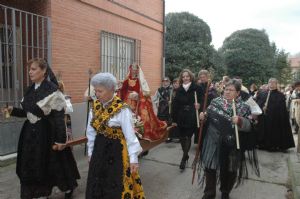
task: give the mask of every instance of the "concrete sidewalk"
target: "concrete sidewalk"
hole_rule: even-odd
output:
[[[151,150],[148,155],[140,160],[140,173],[145,192],[147,199],[200,199],[203,194],[203,189],[196,184],[191,185],[192,175],[191,163],[194,157],[196,145],[193,145],[190,152],[189,166],[184,172],[180,172],[179,165],[182,153],[180,144],[176,143],[171,143],[167,144],[164,143]],[[295,154],[292,150],[287,153],[271,153],[264,151],[258,151],[260,165],[261,177],[257,177],[249,168],[249,178],[245,179],[244,183],[237,188],[232,190],[231,199],[284,199],[288,186],[288,166],[287,161],[290,155]],[[19,198],[19,189],[20,191],[19,180],[15,173],[15,164],[4,167],[0,167],[0,199],[14,199]],[[86,180],[88,171],[87,157],[83,155],[84,146],[76,146],[74,149],[74,155],[76,158],[81,177],[78,188],[74,192],[74,199],[85,199]],[[50,198],[53,199],[63,199],[63,194],[56,188]],[[216,199],[220,199],[220,193],[218,190]]]

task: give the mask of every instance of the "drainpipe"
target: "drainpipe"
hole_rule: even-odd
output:
[[[165,32],[166,28],[165,23],[165,0],[163,0],[163,38],[162,53],[162,71],[161,75],[162,73],[162,79],[165,75]]]

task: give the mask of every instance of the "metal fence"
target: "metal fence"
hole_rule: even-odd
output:
[[[8,7],[0,4],[0,108],[6,105],[11,105],[18,106],[26,88],[30,83],[28,72],[27,61],[37,57],[46,58],[51,66],[51,37],[50,33],[51,27],[51,23],[50,18]],[[12,117],[5,120],[0,110],[0,156],[6,155],[16,152],[17,148],[19,134],[24,120]]]
[[[134,39],[103,31],[101,33],[101,72],[109,72],[115,75],[118,80],[123,80],[126,76],[128,72],[128,66],[133,63],[140,64],[141,41]]]
[[[24,89],[31,84],[28,75],[28,70],[26,63],[29,59],[38,57],[47,58],[51,63],[50,48],[50,35],[51,23],[49,18],[2,5],[0,3],[0,78],[0,107],[6,104],[17,105],[24,93]]]

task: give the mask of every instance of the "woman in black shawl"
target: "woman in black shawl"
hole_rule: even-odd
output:
[[[57,82],[53,73],[45,60],[36,58],[28,61],[30,79],[33,83],[26,92],[21,102],[21,108],[9,107],[4,110],[9,112],[12,116],[21,117],[28,117],[24,124],[20,136],[18,145],[17,164],[16,171],[21,183],[21,199],[29,199],[50,196],[53,186],[57,186],[60,190],[65,192],[65,198],[72,198],[72,194],[73,190],[77,185],[76,179],[79,179],[80,177],[75,160],[69,147],[65,149],[66,135],[66,127],[64,121],[64,109],[66,104],[64,96],[57,88]],[[54,151],[52,147],[56,143],[58,147],[58,151]]]
[[[289,120],[289,117],[286,105],[285,98],[284,94],[277,90],[277,85],[278,81],[274,78],[270,78],[268,86],[270,88],[266,91],[259,92],[257,96],[257,103],[263,111],[263,115],[259,116],[258,129],[258,140],[260,148],[272,151],[285,150],[295,147],[295,145]]]
[[[239,183],[242,177],[243,177],[247,174],[246,169],[244,152],[245,148],[244,142],[240,139],[240,150],[237,149],[234,127],[235,123],[238,127],[238,129],[241,139],[241,134],[250,133],[251,127],[251,122],[249,118],[250,114],[250,107],[243,102],[239,96],[241,89],[241,84],[236,80],[231,80],[225,85],[224,96],[213,99],[207,109],[207,112],[200,112],[200,119],[202,120],[206,119],[208,127],[207,132],[204,138],[200,161],[200,169],[204,168],[204,176],[199,179],[205,179],[205,187],[203,199],[214,199],[216,194],[217,174],[220,179],[220,190],[222,193],[222,199],[229,199],[229,194],[235,183]],[[236,116],[233,115],[233,100],[235,100],[236,114]]]

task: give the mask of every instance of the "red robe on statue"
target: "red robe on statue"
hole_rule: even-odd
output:
[[[147,90],[148,90],[146,95],[144,95],[143,90],[141,84],[147,84],[144,79],[143,75],[140,75],[141,73],[139,66],[134,66],[130,65],[129,70],[130,71],[128,77],[124,81],[122,87],[119,92],[121,99],[130,105],[132,101],[127,96],[132,92],[136,92],[139,96],[138,104],[135,110],[136,114],[140,116],[144,124],[144,134],[143,139],[147,140],[152,141],[158,140],[163,137],[166,132],[167,125],[165,121],[160,121],[154,113],[148,85],[146,85]],[[144,82],[141,81],[141,77],[142,79]]]

